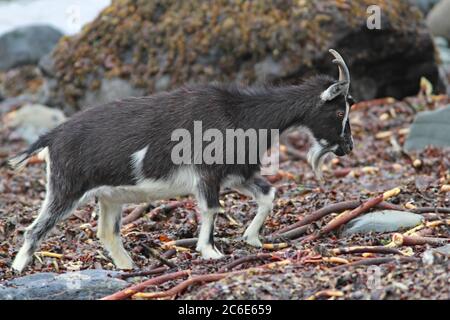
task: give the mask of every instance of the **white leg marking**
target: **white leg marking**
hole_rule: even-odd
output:
[[[270,192],[266,195],[260,194],[255,199],[258,205],[258,210],[256,215],[246,230],[244,234],[244,238],[246,242],[250,245],[257,247],[262,247],[262,244],[259,238],[259,233],[261,228],[265,221],[265,220],[270,213],[273,207],[273,201],[275,197],[275,189],[271,188]]]
[[[120,269],[133,269],[133,262],[131,258],[124,248],[120,236],[120,222],[122,211],[122,207],[120,204],[109,202],[105,199],[100,199],[99,204],[100,208],[99,213],[99,217],[97,235],[108,251],[116,267]]]
[[[201,222],[199,235],[196,248],[196,251],[200,252],[203,259],[219,259],[223,257],[223,254],[214,246],[213,239],[214,224],[215,220],[216,214],[222,210],[221,208],[207,208],[205,201],[201,200],[201,197],[197,196],[199,207],[201,214]]]

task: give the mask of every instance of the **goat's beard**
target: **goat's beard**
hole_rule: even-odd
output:
[[[317,142],[313,144],[313,145],[308,152],[307,156],[307,160],[309,164],[310,164],[315,175],[317,179],[322,181],[323,179],[322,169],[323,163],[326,157],[326,155],[332,151],[330,148],[327,148],[322,146]]]

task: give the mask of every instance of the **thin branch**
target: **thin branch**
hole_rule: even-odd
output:
[[[219,270],[219,272],[224,272],[244,263],[256,261],[260,260],[264,260],[273,258],[274,256],[273,254],[265,253],[261,254],[259,254],[251,255],[239,258],[226,265]]]
[[[355,209],[351,211],[345,211],[332,220],[321,229],[318,232],[314,233],[302,240],[302,243],[315,240],[325,234],[336,229],[342,225],[346,223],[360,215],[366,212],[377,204],[383,201],[383,194],[378,196],[370,199]]]
[[[145,204],[142,204],[138,206],[131,212],[125,217],[124,217],[122,221],[123,225],[126,225],[133,222],[138,219],[150,210],[153,206],[149,203]]]
[[[370,265],[377,265],[387,263],[395,262],[395,261],[400,263],[417,262],[421,260],[419,258],[411,257],[383,257],[381,258],[369,258],[363,259],[347,264],[341,265],[334,267],[331,268],[331,270],[335,270],[340,269],[347,268],[355,266]]]
[[[392,237],[392,240],[395,245],[400,246],[404,245],[405,246],[411,246],[428,244],[433,245],[443,245],[447,243],[449,243],[450,239],[448,238],[435,238],[431,237],[415,236],[404,235],[399,233],[394,233]]]
[[[150,299],[159,298],[177,295],[179,293],[183,291],[191,285],[197,283],[203,283],[217,281],[223,279],[231,273],[217,273],[215,274],[209,274],[196,276],[186,280],[168,290],[160,292],[152,292],[148,293],[146,292],[139,292],[134,294],[132,298],[139,298]]]
[[[164,257],[156,250],[144,244],[141,244],[147,251],[150,255],[159,261],[163,264],[164,264],[171,268],[175,268],[177,267],[175,264]]]
[[[140,277],[158,274],[169,270],[170,269],[166,266],[162,266],[162,267],[155,268],[145,271],[136,272],[128,273],[124,273],[117,276],[119,278],[124,280],[129,278],[136,277]]]
[[[335,248],[331,250],[331,253],[335,255],[347,254],[364,253],[371,253],[392,254],[396,254],[403,255],[403,253],[399,250],[395,248],[391,248],[383,246],[352,246],[354,247],[349,247]]]
[[[132,286],[124,289],[111,295],[105,297],[100,300],[123,300],[128,298],[152,285],[159,285],[168,281],[174,280],[179,278],[184,277],[189,275],[191,271],[189,270],[180,271],[160,276],[153,278]]]

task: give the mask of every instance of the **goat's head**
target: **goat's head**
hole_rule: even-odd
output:
[[[316,175],[320,178],[322,162],[326,154],[332,152],[338,156],[343,156],[349,154],[353,148],[353,141],[349,119],[350,106],[355,102],[349,94],[350,80],[349,70],[340,54],[331,48],[330,53],[336,58],[332,61],[339,67],[339,79],[336,81],[328,77],[318,77],[320,90],[317,104],[310,113],[307,120],[308,128],[314,139],[314,143],[308,155],[308,159]]]

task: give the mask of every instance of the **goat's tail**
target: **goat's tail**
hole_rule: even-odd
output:
[[[50,139],[49,134],[45,134],[41,136],[40,136],[38,140],[33,143],[29,148],[21,152],[8,160],[8,163],[10,167],[16,170],[20,170],[21,169],[25,166],[27,162],[25,161],[29,159],[29,158],[48,146],[50,142]]]

